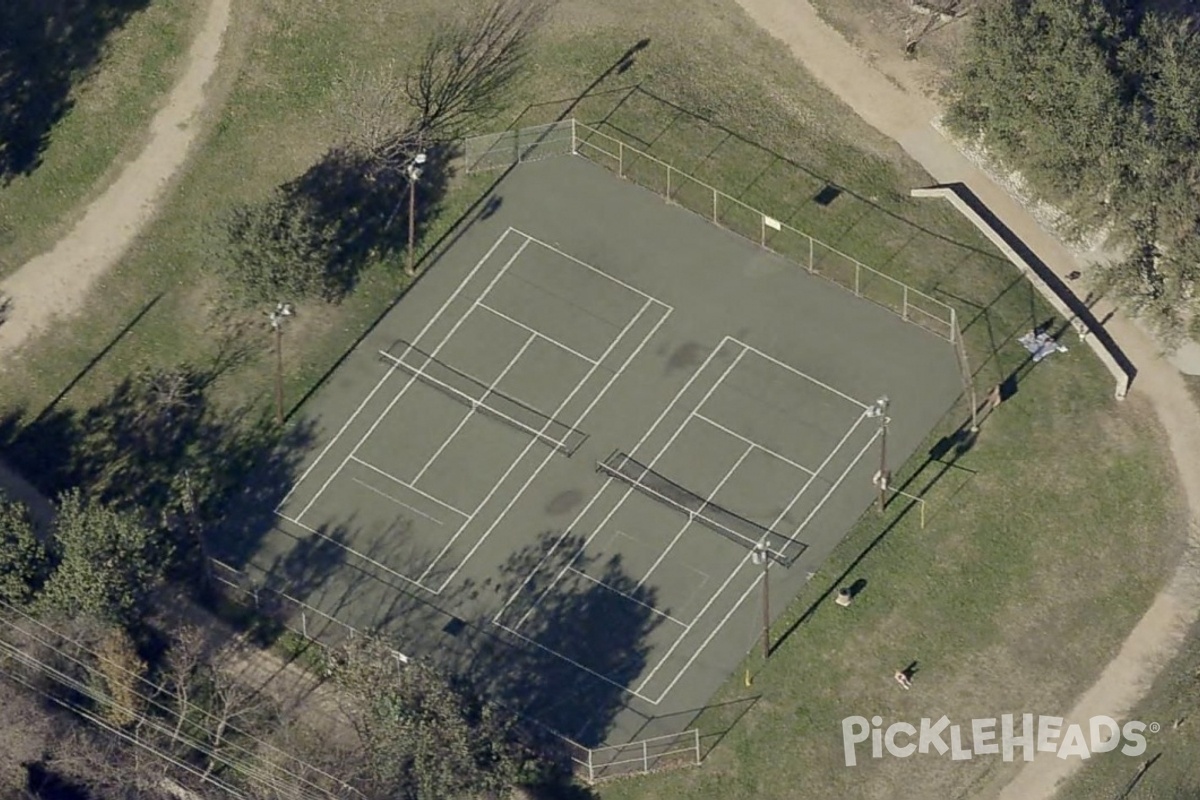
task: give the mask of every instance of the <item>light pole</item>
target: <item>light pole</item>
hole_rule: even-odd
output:
[[[282,425],[284,418],[283,385],[282,333],[284,320],[288,317],[292,316],[294,312],[290,303],[279,302],[273,311],[267,313],[275,336],[276,366],[275,383],[276,405],[276,416],[278,425]]]
[[[759,543],[751,554],[752,563],[763,566],[762,595],[762,643],[764,659],[769,659],[770,653],[770,636],[769,575],[769,567],[770,559],[765,544]]]
[[[410,276],[415,275],[415,206],[417,182],[422,172],[421,166],[428,160],[425,152],[418,152],[405,164],[405,173],[408,179],[409,189],[408,240],[406,273]]]
[[[866,409],[865,414],[866,418],[878,418],[880,425],[880,464],[875,481],[879,489],[878,510],[882,514],[886,503],[886,494],[889,478],[887,470],[887,432],[890,419],[886,414],[889,403],[887,395],[880,397],[877,401]]]

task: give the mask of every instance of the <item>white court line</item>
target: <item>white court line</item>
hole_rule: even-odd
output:
[[[350,460],[375,472],[401,486],[412,491],[417,494],[465,518],[469,518],[469,514],[460,510],[432,495],[423,491],[399,478],[393,476],[372,464],[354,456]]]
[[[283,519],[312,534],[339,546],[348,552],[384,571],[406,582],[426,591],[430,591],[419,582],[385,565],[371,557],[319,531],[283,514],[277,514]]]
[[[802,521],[793,534],[793,538],[800,532],[823,506],[828,499],[840,485],[848,474],[857,464],[865,453],[880,436],[880,431],[877,429],[855,457],[853,461],[846,467],[821,500],[809,513],[807,517]]]
[[[565,528],[562,534],[553,544],[506,601],[492,619],[493,623],[499,625],[498,620],[544,565],[579,522],[604,493],[615,479],[609,476],[601,486]],[[634,452],[641,446],[658,427],[682,395],[687,391],[725,344],[729,337],[725,337],[710,353],[697,370],[693,373],[635,445]],[[597,533],[597,529],[584,543],[583,548]],[[572,559],[582,551],[582,546]],[[669,313],[663,317],[664,321]]]
[[[514,636],[550,654],[563,660],[580,670],[586,672],[610,685],[615,687],[623,693],[631,695],[652,705],[657,705],[660,700],[653,700],[628,689],[625,685],[619,683],[595,671],[551,648],[547,647],[536,641],[503,624],[496,622],[492,623]]]
[[[416,485],[428,469],[456,437],[461,430],[476,413],[476,407],[472,406],[453,430],[411,479],[409,483]],[[513,367],[537,337],[536,333],[529,336],[495,379],[488,386],[486,391],[478,402],[482,402],[491,393],[503,378]]]
[[[674,677],[659,695],[654,704],[660,703],[689,669],[705,648],[737,610],[751,593],[762,582],[762,573],[759,573],[747,588],[742,595],[717,625],[709,634]],[[734,572],[740,571],[746,562],[745,558]]]
[[[670,691],[695,660],[731,617],[738,610],[762,577],[761,572],[733,606],[700,645],[659,696],[659,702]],[[639,693],[671,654],[716,597],[721,594],[732,579],[749,561],[753,554],[747,554],[710,600],[693,621],[685,632],[668,651],[642,683],[636,689]],[[830,490],[801,526],[805,525],[856,465],[867,450],[880,435],[877,430],[869,441],[864,445],[850,465],[846,468]]]
[[[525,237],[530,241],[594,272],[614,283],[647,299],[662,303],[658,299],[639,289],[556,247],[513,227],[514,232]],[[661,303],[673,311],[674,307]]]
[[[320,452],[317,458],[301,475],[275,509],[277,512],[287,502],[296,490],[344,433],[378,391],[391,376],[397,367],[392,366],[371,390],[341,427],[335,435]],[[491,257],[494,252],[514,229],[509,227],[497,239],[458,286],[416,336],[414,342],[418,342],[428,331],[463,290],[478,271]]]
[[[813,471],[786,457],[770,448],[764,446],[738,433],[700,413],[696,411],[694,415],[710,425],[775,458],[809,475],[815,474]]]
[[[599,532],[624,504],[634,491],[632,484],[626,490],[617,503],[606,515],[582,544],[568,563],[534,602],[530,608],[516,624],[518,629],[528,616],[556,585],[566,570]],[[693,412],[702,407],[740,361],[747,351],[743,349],[691,410]],[[693,414],[689,413],[647,465],[647,469],[652,469],[654,465],[681,433],[692,419]]]
[[[645,582],[671,551],[675,545],[691,525],[693,521],[690,517],[679,530],[643,577],[638,581],[637,588],[641,588]],[[741,465],[749,454],[755,450],[756,446],[751,442],[741,455],[725,474],[705,499],[706,504],[712,501],[718,492]]]
[[[739,341],[744,346],[757,355],[773,363],[790,371],[799,376],[852,403],[865,410],[870,406],[807,374],[802,371],[751,346]]]
[[[314,496],[295,518],[300,519],[316,502],[333,480],[370,436],[417,379],[413,374],[358,441],[334,472],[325,482]],[[475,307],[487,294],[495,284],[500,279],[528,245],[526,240],[514,253],[488,284],[484,291],[460,317],[429,355],[430,360],[436,355],[471,314]],[[394,365],[388,371],[389,376],[394,370]]]
[[[606,384],[572,424],[573,428],[579,426],[635,358],[671,314],[670,308],[652,299],[645,303],[634,318],[629,321],[618,336],[609,346],[601,358],[560,406],[560,410],[589,379],[594,371],[619,341],[623,340],[628,331],[653,302],[667,310],[609,379]],[[500,522],[507,514],[554,456],[553,450],[546,456],[468,552],[442,585],[439,592],[452,580]],[[553,552],[553,546],[549,552]]]
[[[547,335],[480,301],[479,307],[506,321],[563,350],[590,364],[597,364],[597,360],[583,354]]]
[[[357,478],[352,478],[353,482],[380,496],[385,498],[402,507],[418,515],[431,521],[440,526],[444,524],[442,521],[413,507],[386,493],[364,482]]]
[[[646,609],[653,613],[679,625],[686,628],[686,624],[659,609],[640,600],[584,572],[571,567],[570,571],[575,574]]]
[[[860,414],[854,423],[811,475],[792,499],[771,524],[771,530],[788,514],[795,504],[805,493],[829,463],[840,451],[844,444],[854,433],[865,418],[865,414]],[[785,552],[801,529],[806,525],[810,515],[793,534],[793,539],[789,539],[789,543],[785,544],[781,554]]]

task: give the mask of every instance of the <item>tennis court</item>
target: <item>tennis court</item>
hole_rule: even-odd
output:
[[[755,551],[767,553],[773,609],[780,612],[873,500],[881,430],[869,407],[883,394],[890,398],[887,446],[892,467],[905,460],[961,391],[953,350],[949,343],[583,161],[566,156],[518,167],[496,189],[491,214],[472,221],[429,273],[368,336],[301,412],[319,430],[319,443],[276,512],[280,523],[243,563],[348,626],[390,630],[406,654],[466,671],[510,706],[588,747],[680,731],[757,640],[763,575]]]

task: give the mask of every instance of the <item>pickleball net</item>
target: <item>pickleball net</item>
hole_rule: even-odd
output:
[[[762,548],[772,560],[789,567],[807,547],[803,542],[776,532],[767,527],[751,521],[691,491],[618,450],[596,466],[598,470],[629,485],[643,494],[687,515],[690,519],[724,536],[731,541],[752,551]]]
[[[378,350],[381,361],[404,372],[419,381],[462,403],[473,410],[506,424],[569,456],[573,454],[587,437],[583,432],[523,402],[505,394],[463,371],[405,342],[400,342],[391,349],[399,351],[400,355],[384,350]]]

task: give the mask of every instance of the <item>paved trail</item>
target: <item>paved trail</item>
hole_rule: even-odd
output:
[[[940,109],[921,92],[899,88],[817,15],[808,0],[737,0],[744,10],[763,28],[788,45],[798,61],[874,128],[895,141],[938,182],[960,181],[966,185],[1060,277],[1087,265],[1038,224],[1034,217],[930,125]],[[1101,713],[1122,719],[1141,698],[1162,665],[1177,651],[1188,626],[1200,616],[1200,584],[1196,564],[1186,560],[1154,601],[1095,684],[1081,695],[1067,720],[1079,721]],[[1162,356],[1159,348],[1135,325],[1118,313],[1104,326],[1139,370],[1132,389],[1149,399],[1166,434],[1191,513],[1191,542],[1194,548],[1200,541],[1200,415],[1179,373]],[[1001,800],[1035,800],[1054,796],[1056,786],[1084,762],[1078,759],[1062,760],[1041,753],[998,793]],[[1102,303],[1095,306],[1096,316],[1102,319],[1109,309]],[[893,66],[898,73],[906,68],[900,63]]]
[[[206,87],[215,70],[230,17],[231,0],[210,0],[206,17],[187,54],[183,74],[152,121],[147,145],[122,171],[110,187],[88,207],[80,221],[51,251],[30,260],[0,284],[0,294],[10,302],[0,333],[0,362],[8,358],[33,336],[47,328],[53,319],[79,313],[96,282],[119,261],[152,218],[172,179],[183,166],[201,128],[198,117],[207,103]]]

